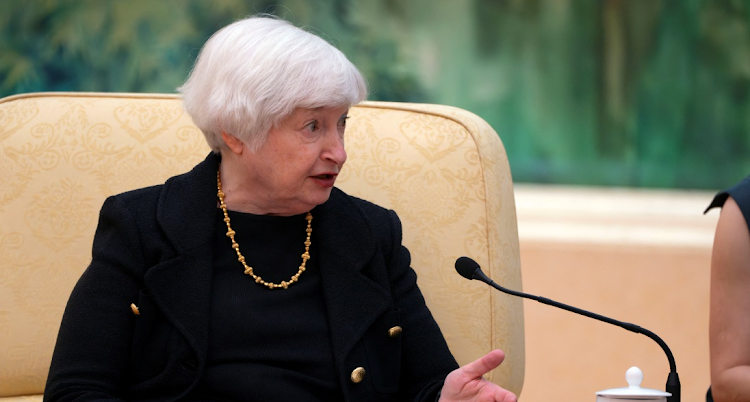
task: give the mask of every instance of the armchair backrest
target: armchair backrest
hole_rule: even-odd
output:
[[[108,195],[163,182],[166,178],[189,170],[209,152],[202,135],[183,110],[176,95],[143,94],[41,93],[0,98],[0,397],[42,394],[61,316],[72,287],[88,263],[99,209]],[[352,109],[345,140],[349,159],[336,184],[346,192],[396,210],[404,224],[404,244],[410,249],[421,289],[458,362],[463,365],[496,347],[506,350],[507,360],[489,379],[519,394],[524,374],[524,327],[521,301],[459,277],[453,267],[455,259],[466,254],[477,260],[488,275],[512,288],[521,289],[519,253],[512,182],[505,151],[497,134],[479,117],[461,109],[436,105],[366,102]]]

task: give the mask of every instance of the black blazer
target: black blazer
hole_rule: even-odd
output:
[[[185,397],[198,382],[206,362],[211,291],[213,242],[216,213],[216,173],[221,157],[212,153],[190,172],[170,179],[163,185],[132,191],[108,198],[103,205],[93,245],[92,261],[74,288],[63,317],[45,391],[45,401],[72,400],[113,400],[172,401]],[[447,374],[457,366],[417,286],[408,251],[401,245],[401,225],[395,213],[333,189],[330,200],[314,209],[318,265],[330,325],[335,367],[346,401],[379,401],[434,400]],[[350,375],[357,366],[365,368],[365,380],[354,384]],[[388,329],[397,325],[404,329],[396,339],[388,336]],[[131,302],[139,306],[140,316],[131,312]]]

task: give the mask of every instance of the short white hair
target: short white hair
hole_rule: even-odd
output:
[[[184,108],[204,134],[210,147],[217,153],[224,145],[222,132],[234,135],[255,151],[265,142],[270,129],[292,114],[297,108],[350,107],[364,100],[367,94],[367,85],[360,72],[338,49],[319,37],[278,18],[262,15],[237,21],[219,30],[205,43],[187,80],[178,90],[182,95]]]

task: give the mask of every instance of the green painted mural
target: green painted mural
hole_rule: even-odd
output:
[[[287,0],[268,1],[227,0],[0,0],[0,96],[33,91],[92,91],[171,92],[184,80],[201,45],[212,32],[236,19],[260,12],[272,13],[313,30],[340,48],[364,73],[372,87],[369,99],[450,104],[478,113],[494,127],[506,145],[515,181],[522,182],[701,189],[716,189],[732,184],[750,172],[750,2],[735,0]]]

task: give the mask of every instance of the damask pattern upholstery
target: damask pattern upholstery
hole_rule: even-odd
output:
[[[90,259],[91,245],[99,210],[106,196],[162,182],[168,177],[187,171],[210,152],[201,134],[183,110],[176,95],[145,94],[41,93],[0,98],[0,401],[40,401],[61,316],[70,291]],[[452,264],[463,254],[476,259],[490,277],[512,288],[521,290],[521,274],[512,181],[504,148],[497,134],[482,119],[466,111],[448,106],[381,102],[366,102],[351,109],[346,136],[347,163],[336,184],[345,191],[397,211],[404,224],[404,244],[410,249],[423,293],[459,363],[464,365],[496,347],[507,351],[506,362],[487,378],[519,394],[524,376],[524,325],[521,301],[494,291],[475,281],[467,281],[456,274]]]

